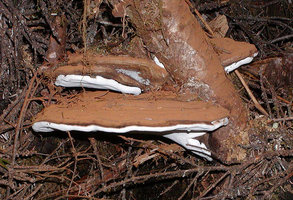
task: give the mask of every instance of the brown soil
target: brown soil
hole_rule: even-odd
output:
[[[180,97],[170,92],[157,92],[155,97],[150,93],[138,96],[124,95],[118,93],[102,91],[98,91],[96,92],[86,92],[81,94],[70,100],[67,98],[60,99],[60,103],[51,105],[48,107],[36,117],[35,122],[40,121],[45,121],[63,124],[78,125],[99,125],[105,127],[109,127],[118,128],[132,125],[158,127],[161,126],[170,126],[180,124],[192,124],[200,122],[209,124],[215,120],[221,119],[228,116],[228,111],[220,106],[213,105],[209,103],[201,101],[182,101]]]

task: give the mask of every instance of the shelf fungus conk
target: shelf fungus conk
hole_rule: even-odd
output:
[[[55,130],[66,131],[97,132],[102,132],[122,134],[126,133],[143,134],[160,135],[176,142],[192,152],[209,160],[212,160],[208,145],[200,141],[200,137],[219,128],[228,124],[228,111],[222,107],[207,102],[199,101],[182,101],[174,94],[170,92],[161,92],[157,99],[151,100],[151,94],[143,94],[139,96],[133,96],[129,95],[125,96],[116,93],[110,92],[106,94],[101,90],[96,92],[87,92],[79,95],[69,104],[68,99],[64,98],[57,104],[53,104],[47,107],[40,113],[37,116],[32,127],[37,132],[50,132]]]
[[[55,85],[66,87],[80,87],[110,90],[117,91],[122,93],[138,95],[142,91],[146,91],[153,88],[155,90],[159,88],[166,82],[168,75],[165,69],[162,68],[150,59],[135,58],[127,56],[103,56],[92,54],[86,60],[79,54],[72,54],[69,58],[67,65],[59,67],[52,72],[49,76],[56,78]]]
[[[253,59],[255,57],[258,55],[257,49],[256,49],[255,45],[249,43],[236,41],[232,39],[228,38],[212,38],[214,39],[210,39],[210,41],[215,51],[218,55],[220,59],[221,63],[224,68],[226,73],[229,73],[233,71],[243,65],[250,63]]]

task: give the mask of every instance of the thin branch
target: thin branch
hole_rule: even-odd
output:
[[[99,153],[98,152],[97,146],[97,142],[95,138],[89,138],[92,148],[93,146],[94,154],[95,154],[97,159],[100,172],[101,180],[104,180],[104,171],[100,157]]]
[[[70,183],[70,184],[66,193],[68,195],[74,180],[77,168],[77,164],[78,160],[77,156],[77,152],[73,142],[73,137],[72,139],[71,135],[69,131],[67,131],[68,136],[70,140],[72,148],[72,152],[74,157],[74,167],[71,180]]]
[[[95,191],[94,195],[104,192],[111,192],[116,191],[119,187],[124,186],[141,183],[144,183],[148,181],[153,178],[156,178],[156,180],[161,180],[182,177],[187,177],[196,172],[217,171],[223,171],[225,172],[229,170],[229,167],[223,166],[212,166],[208,167],[206,166],[204,167],[198,167],[190,169],[184,170],[180,170],[168,172],[164,172],[152,174],[138,176],[129,178],[130,179],[123,180],[119,182],[115,182]]]
[[[275,122],[282,121],[289,121],[293,120],[293,117],[286,117],[285,118],[271,119]]]
[[[275,43],[283,40],[287,40],[293,37],[293,34],[291,34],[289,35],[284,36],[277,38],[276,38],[270,41],[270,43]]]
[[[190,189],[192,185],[196,185],[197,183],[198,178],[204,173],[202,172],[201,172],[197,173],[197,174],[192,180],[188,186],[182,194],[178,199],[179,200],[183,199],[186,194]]]
[[[246,83],[242,76],[236,68],[235,72],[237,76],[243,85],[247,92],[249,96],[252,100],[254,102],[255,106],[260,112],[266,116],[270,116],[269,115],[266,111],[259,103],[254,96]]]

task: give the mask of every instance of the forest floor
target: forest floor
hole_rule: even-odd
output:
[[[48,66],[43,63],[53,63],[54,67],[60,64],[58,59],[51,59],[52,48],[69,53],[91,51],[104,55],[118,55],[125,54],[133,48],[130,44],[135,35],[135,30],[126,19],[114,18],[111,13],[111,7],[108,1],[81,0],[55,1],[42,0],[38,1],[28,0],[15,1],[3,0],[0,4],[0,62],[1,66],[0,95],[0,199],[285,199],[293,199],[293,83],[293,4],[290,0],[252,1],[190,1],[192,6],[198,10],[206,21],[210,21],[219,15],[226,16],[227,22],[223,22],[220,28],[227,25],[225,36],[235,40],[253,43],[257,48],[259,53],[252,63],[242,67],[238,72],[227,75],[237,89],[249,113],[249,124],[245,134],[249,139],[249,145],[243,145],[239,142],[241,160],[237,162],[224,163],[217,161],[209,162],[185,150],[180,146],[158,136],[123,135],[68,132],[38,133],[33,131],[32,126],[36,116],[45,107],[67,97],[70,102],[81,101],[80,95],[93,90],[84,88],[75,90],[61,89],[53,85],[50,78],[41,74]],[[144,97],[144,101],[161,99],[151,94]],[[61,38],[56,47],[52,45],[53,38]],[[116,104],[129,103],[128,99],[122,102],[110,100]],[[107,91],[103,91],[98,98],[107,95]],[[61,17],[56,20],[54,12]],[[66,27],[66,35],[61,27]],[[81,106],[87,104],[82,101]]]

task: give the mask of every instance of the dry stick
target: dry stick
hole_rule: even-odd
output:
[[[27,91],[26,92],[25,98],[21,109],[17,124],[15,132],[15,135],[13,147],[12,160],[11,165],[13,169],[15,165],[15,163],[16,154],[18,143],[18,139],[21,132],[21,129],[24,117],[30,101],[28,100],[32,89],[35,81],[37,77],[38,72],[35,72],[35,73],[31,80]],[[9,171],[8,176],[9,183],[12,183],[13,176],[13,172]],[[9,195],[9,189],[7,189],[7,198]]]
[[[39,177],[34,181],[35,183],[40,182],[41,185],[42,183],[42,182],[49,178],[57,179],[61,181],[59,182],[64,182],[64,180],[70,181],[72,179],[67,178],[65,175],[59,176],[61,175],[55,175],[43,173],[32,173],[30,174]],[[76,182],[73,183],[77,186],[79,184]],[[65,193],[65,189],[64,188],[64,192],[63,194]]]
[[[279,96],[277,96],[277,100],[278,99],[282,101],[290,106],[293,106],[293,103],[288,101],[288,100],[285,99]]]
[[[235,72],[238,77],[246,90],[248,94],[253,101],[255,105],[256,108],[262,113],[267,116],[269,116],[267,112],[264,109],[258,102],[254,96],[244,80],[241,75],[236,68]],[[213,37],[214,35],[214,34],[212,30],[202,17],[200,13],[196,10],[198,9],[194,9],[194,10],[196,14],[202,22],[207,29],[211,34]]]
[[[15,126],[13,125],[4,125],[0,127],[0,135],[10,130],[15,128]],[[29,122],[25,122],[27,123],[23,123],[23,127],[26,128],[30,127],[31,125],[31,123]],[[7,150],[6,148],[5,150]]]
[[[252,197],[255,193],[255,192],[257,189],[257,187],[263,184],[268,183],[273,180],[277,180],[276,179],[280,180],[281,176],[280,178],[280,173],[279,173],[275,175],[274,176],[263,179],[256,182],[252,184],[251,184],[249,193],[249,197]]]
[[[185,190],[182,194],[178,199],[179,200],[183,199],[186,194],[190,189],[192,185],[196,185],[197,183],[198,178],[204,173],[202,172],[201,172],[197,173],[197,174],[193,179]]]
[[[166,193],[167,192],[175,186],[173,185],[176,185],[179,181],[180,180],[175,180],[171,185],[162,192],[159,194],[159,197]]]
[[[263,114],[267,116],[269,116],[269,115],[259,103],[254,96],[246,83],[242,76],[236,68],[235,72],[237,76],[243,85],[247,92],[250,97],[254,103],[256,108]]]
[[[230,173],[228,170],[224,175],[219,178],[216,182],[207,189],[200,195],[199,199],[203,197],[207,194],[220,183],[223,179],[227,177]]]
[[[153,174],[143,175],[132,177],[126,180],[118,181],[114,182],[112,181],[116,179],[110,179],[112,180],[106,182],[111,182],[110,184],[99,189],[95,191],[92,195],[96,195],[100,193],[104,193],[112,191],[118,191],[120,186],[126,187],[130,184],[143,183],[150,179],[156,178],[157,181],[160,177],[161,179],[162,180],[176,178],[183,178],[188,176],[196,172],[218,171],[219,172],[223,171],[225,172],[229,170],[229,167],[225,166],[203,166],[185,170],[181,170],[166,172],[157,173]],[[52,198],[56,196],[59,196],[66,193],[65,189],[46,195],[38,199],[45,199]],[[93,186],[88,184],[92,182],[87,182],[89,183],[83,183],[78,186],[82,187],[87,188]],[[74,191],[78,191],[79,189],[77,184],[71,189],[74,189]]]
[[[257,176],[258,172],[260,172],[262,167],[266,164],[264,159],[258,163],[255,163],[255,164],[250,167],[252,168],[248,168],[244,171],[246,172],[245,174],[241,174],[239,177],[239,179],[238,184],[243,185],[249,183],[253,178]]]
[[[194,167],[196,167],[196,165],[188,160],[184,158],[183,158],[172,151],[165,150],[157,147],[160,147],[157,145],[147,143],[146,141],[132,138],[126,137],[122,135],[119,136],[119,137],[126,141],[134,141],[139,142],[146,145],[146,147],[152,150],[155,150],[161,154],[166,155],[172,158],[176,158],[176,160],[182,161],[189,164]]]
[[[236,170],[232,170],[234,171],[231,171],[230,176],[229,183],[227,188],[225,188],[224,193],[224,195],[222,199],[226,199],[226,198],[229,194],[232,189],[231,189],[234,185],[234,181],[236,174]]]
[[[104,198],[100,199],[102,198],[88,197],[90,196],[75,195],[64,195],[62,196],[61,197],[61,198],[68,199],[83,199],[98,200],[104,200]]]
[[[32,198],[41,188],[43,185],[44,184],[39,184],[34,190],[34,191],[29,194],[29,195],[24,198],[24,200],[28,200]]]
[[[1,136],[3,132],[4,133],[10,130],[16,128],[12,125],[8,124],[9,125],[1,125],[0,130],[0,134]]]
[[[266,90],[266,88],[264,86],[264,82],[263,71],[263,67],[261,67],[260,70],[259,74],[260,78],[260,84],[263,98],[266,104],[268,111],[270,117],[272,117],[272,113],[269,102],[268,97]]]
[[[35,73],[30,82],[28,90],[27,90],[23,105],[21,110],[20,113],[16,128],[13,149],[12,166],[16,165],[15,164],[16,151],[18,140],[19,134],[20,136],[21,128],[25,114],[29,104],[29,96],[32,89],[34,83],[37,77],[38,72],[35,72]]]
[[[281,108],[279,101],[278,101],[276,92],[274,88],[267,79],[265,76],[264,79],[266,83],[269,87],[270,93],[271,91],[271,95],[273,102],[274,106],[274,110],[275,110],[277,114],[277,118],[281,118],[280,111],[281,111],[284,116],[285,114],[284,115],[283,110]]]
[[[283,36],[270,41],[270,43],[275,43],[280,41],[289,39],[293,37],[293,34],[291,34],[289,35]]]
[[[30,187],[24,184],[23,185],[19,187],[17,191],[16,191],[12,194],[10,196],[6,197],[7,200],[14,199],[21,199],[16,197],[18,196],[16,195],[20,195],[20,193],[24,191],[26,187],[27,188]]]
[[[214,34],[211,28],[210,27],[202,17],[201,15],[195,7],[194,10],[194,11],[199,18],[202,22],[206,28],[210,33],[210,34],[214,36]]]
[[[205,26],[208,31],[209,31],[211,35],[215,35],[214,34],[212,30],[206,22],[202,17],[201,15],[196,8],[194,8],[190,1],[191,0],[185,0],[185,1],[189,6],[190,8],[194,9],[194,11],[199,18]]]
[[[69,131],[67,131],[68,136],[70,140],[72,147],[72,151],[75,159],[74,162],[74,169],[72,174],[72,178],[71,179],[70,184],[66,193],[67,196],[69,192],[73,183],[77,168],[77,164],[78,160],[77,156],[77,152],[74,145],[73,140]]]
[[[94,195],[104,192],[109,192],[117,190],[121,186],[125,187],[127,185],[133,184],[144,183],[149,180],[155,177],[157,181],[159,177],[161,181],[162,180],[171,179],[171,178],[186,177],[196,172],[219,171],[218,172],[222,171],[226,172],[229,171],[230,167],[224,166],[205,166],[203,167],[198,167],[190,169],[185,170],[181,170],[166,172],[161,172],[152,174],[144,175],[137,176],[129,178],[129,179],[111,183],[108,185],[95,191]]]
[[[5,118],[13,109],[25,96],[27,90],[28,89],[24,88],[21,94],[18,96],[17,97],[9,106],[5,109],[0,117],[0,121],[4,120]]]
[[[288,121],[293,120],[293,117],[285,117],[287,118],[283,118],[271,119],[275,122],[282,121]]]
[[[86,28],[87,20],[86,22],[87,16],[88,1],[86,0],[83,1],[84,5],[83,15],[82,24],[82,37],[84,44],[84,54],[86,53],[87,49],[87,35],[86,30],[87,32]]]
[[[126,19],[125,21],[126,15],[126,10],[125,8],[122,20],[123,25],[122,30],[122,35],[123,39],[126,39],[125,32],[125,28],[126,24],[125,26],[126,22]]]
[[[50,154],[42,161],[41,165],[43,165],[49,161],[51,160],[49,158],[55,154],[62,146],[63,145],[69,141],[69,139],[65,140],[67,141],[63,141],[59,143],[58,147],[55,148],[51,153],[52,154]]]
[[[98,152],[97,146],[97,142],[95,138],[92,137],[90,138],[89,139],[94,151],[94,153],[96,156],[100,170],[100,176],[101,180],[104,180],[104,172],[102,164],[99,153]]]
[[[282,185],[291,178],[292,178],[293,174],[292,170],[292,166],[291,169],[288,169],[290,172],[287,176],[283,178],[275,184],[274,184],[270,190],[269,190],[267,194],[264,195],[264,199],[268,199],[269,197],[268,195],[272,194],[278,187]]]
[[[128,177],[130,177],[132,170],[132,166],[130,164],[130,159],[132,148],[132,146],[129,146],[126,160],[126,168],[128,168],[127,172],[125,176],[124,180],[127,180]],[[121,197],[122,195],[121,199],[123,200],[126,200],[126,188],[123,188],[121,192]]]

